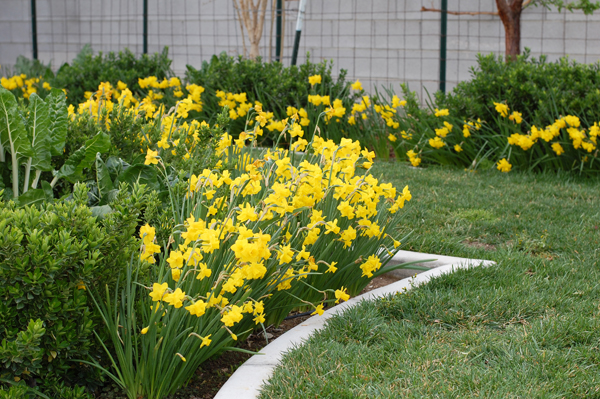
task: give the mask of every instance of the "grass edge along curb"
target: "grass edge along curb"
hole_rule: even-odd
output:
[[[401,291],[405,291],[427,282],[434,277],[450,273],[458,269],[466,269],[481,266],[487,267],[497,263],[493,261],[427,254],[408,251],[399,251],[390,262],[405,262],[408,258],[412,261],[421,259],[426,260],[435,259],[436,267],[412,277],[407,278],[352,298],[329,309],[321,316],[316,315],[288,331],[266,346],[240,366],[232,375],[217,393],[214,399],[225,399],[229,398],[244,399],[253,399],[257,398],[263,385],[272,375],[274,370],[280,363],[283,353],[294,347],[303,343],[312,333],[325,327],[326,321],[333,316],[341,313],[364,300],[371,300]]]

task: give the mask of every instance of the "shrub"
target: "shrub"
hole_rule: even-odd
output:
[[[597,106],[600,100],[600,63],[586,65],[567,58],[562,58],[556,62],[547,62],[547,57],[531,58],[527,48],[523,55],[511,62],[505,62],[502,57],[494,54],[484,55],[478,54],[478,66],[472,69],[472,79],[459,83],[453,91],[447,94],[437,92],[435,98],[436,107],[449,109],[452,116],[465,119],[474,118],[491,119],[495,114],[493,102],[505,102],[522,113],[523,118],[540,126],[546,126],[552,124],[556,118],[570,114],[575,115],[586,121],[589,126],[600,119],[600,110]]]
[[[90,371],[76,366],[73,360],[100,355],[93,333],[101,326],[95,309],[89,301],[86,289],[112,284],[121,276],[137,244],[134,236],[141,213],[148,204],[145,189],[137,187],[130,196],[124,189],[111,205],[114,211],[99,222],[87,206],[87,191],[84,185],[76,185],[72,201],[42,204],[39,208],[31,206],[20,208],[13,202],[0,201],[0,330],[3,338],[0,348],[0,378],[12,380],[16,377],[41,382],[53,377],[72,382],[84,377]]]
[[[225,53],[212,57],[210,62],[204,61],[199,71],[188,64],[186,74],[186,82],[200,85],[208,91],[213,93],[218,90],[233,93],[246,93],[250,102],[260,101],[265,109],[274,112],[278,118],[286,118],[286,106],[294,106],[298,108],[305,108],[308,104],[307,98],[311,87],[307,78],[312,75],[318,75],[322,76],[321,89],[324,93],[336,95],[346,90],[349,84],[346,80],[347,71],[342,69],[336,79],[332,74],[332,62],[311,63],[309,59],[303,65],[286,67],[278,62],[264,62],[259,57],[256,61],[240,57],[236,58],[229,56]]]
[[[85,91],[95,92],[101,82],[112,82],[116,85],[118,81],[125,83],[135,92],[140,89],[137,79],[155,75],[159,80],[173,75],[170,66],[172,61],[168,57],[168,47],[164,48],[163,52],[150,55],[144,54],[137,58],[130,50],[126,49],[117,53],[111,52],[106,55],[100,53],[94,57],[91,47],[87,44],[70,64],[66,63],[61,66],[54,77],[49,82],[52,87],[62,88],[67,90],[69,104],[78,104],[86,100]]]

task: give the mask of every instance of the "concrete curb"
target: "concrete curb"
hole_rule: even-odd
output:
[[[496,263],[492,261],[452,257],[404,251],[399,251],[389,264],[393,264],[430,259],[437,259],[433,262],[429,262],[422,266],[433,266],[433,268],[411,277],[396,282],[355,297],[328,310],[321,316],[313,316],[276,339],[261,350],[259,354],[253,356],[237,369],[216,395],[214,399],[253,399],[258,397],[261,387],[271,376],[275,367],[279,364],[283,354],[290,349],[301,344],[314,332],[324,327],[326,320],[335,315],[339,314],[363,300],[369,300],[407,290],[424,283],[434,277],[453,272],[454,270],[470,268],[480,266],[489,266]]]

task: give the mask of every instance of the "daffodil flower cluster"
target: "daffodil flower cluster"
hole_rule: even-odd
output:
[[[15,75],[9,78],[4,77],[0,78],[0,85],[6,89],[10,91],[20,89],[24,98],[29,99],[30,95],[34,93],[38,93],[38,89],[40,88],[40,82],[42,81],[42,77],[32,77],[28,78],[24,73],[19,75]],[[52,89],[48,82],[42,82],[41,88],[48,91]]]
[[[188,216],[176,228],[164,253],[154,246],[154,229],[145,225],[140,232],[143,243],[140,258],[143,262],[158,262],[158,281],[147,291],[152,303],[154,319],[141,332],[146,336],[159,333],[165,322],[158,321],[162,317],[193,326],[191,340],[210,336],[212,341],[199,341],[194,350],[208,354],[215,343],[221,344],[247,334],[262,323],[279,323],[293,308],[306,307],[321,315],[328,303],[339,303],[358,293],[386,264],[401,245],[394,237],[403,206],[413,198],[407,186],[399,194],[391,184],[381,182],[368,173],[375,155],[355,141],[344,139],[339,145],[315,135],[302,154],[277,148],[260,153],[234,140],[225,132],[218,146],[219,157],[236,160],[229,169],[208,169],[189,177],[187,195],[182,206]],[[295,111],[283,130],[290,137],[291,147],[303,138],[298,129],[302,117]],[[254,130],[247,132],[247,140],[253,140],[267,116],[259,105],[252,109]],[[189,360],[199,355],[178,347],[177,353]],[[150,149],[146,158],[151,165],[158,159],[157,153]]]
[[[554,123],[543,128],[531,125],[527,133],[516,132],[508,135],[507,142],[509,146],[519,147],[524,153],[520,154],[514,151],[506,158],[498,162],[497,168],[504,172],[509,172],[513,166],[509,163],[510,157],[516,163],[525,164],[527,158],[535,157],[541,161],[545,158],[550,162],[556,162],[564,164],[564,168],[568,169],[574,166],[582,171],[588,161],[590,169],[593,162],[598,159],[598,137],[600,133],[600,128],[597,121],[587,129],[582,128],[580,119],[576,116],[569,115],[556,119]],[[515,125],[520,125],[523,121],[520,112],[514,111],[507,117]],[[503,118],[508,115],[509,109],[506,104],[494,103],[497,110]],[[510,130],[512,126],[508,125],[504,127]],[[528,152],[534,152],[530,155],[524,155]]]

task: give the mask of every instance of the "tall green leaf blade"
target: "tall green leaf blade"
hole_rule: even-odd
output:
[[[19,171],[19,166],[22,160],[26,159],[32,155],[32,150],[23,119],[18,109],[17,103],[13,94],[0,86],[0,161],[4,161],[4,155],[5,151],[9,151],[11,155],[12,167],[12,178],[13,194],[14,198],[18,197],[19,191],[18,187],[19,179],[18,175]]]
[[[51,143],[50,148],[52,156],[58,156],[62,154],[64,149],[67,134],[68,112],[66,102],[66,96],[62,90],[56,89],[52,89],[51,93],[45,98],[49,108],[50,130]]]
[[[99,198],[101,199],[108,194],[108,192],[114,189],[113,183],[111,179],[110,173],[106,165],[100,156],[100,154],[96,154],[96,178],[97,182],[98,194]]]
[[[59,171],[56,178],[64,178],[70,182],[74,183],[82,179],[82,173],[85,168],[91,167],[96,159],[96,154],[107,152],[110,148],[110,138],[107,134],[100,132],[90,139],[80,148],[72,154]]]
[[[49,107],[35,92],[30,96],[28,109],[29,113],[27,121],[27,131],[33,151],[32,160],[30,166],[37,170],[47,171],[52,170],[51,160],[50,141],[51,139],[50,130]]]
[[[28,138],[23,119],[19,112],[17,102],[13,94],[0,86],[0,141],[4,149],[15,155],[16,159],[20,160],[28,157],[32,155],[31,145]]]

